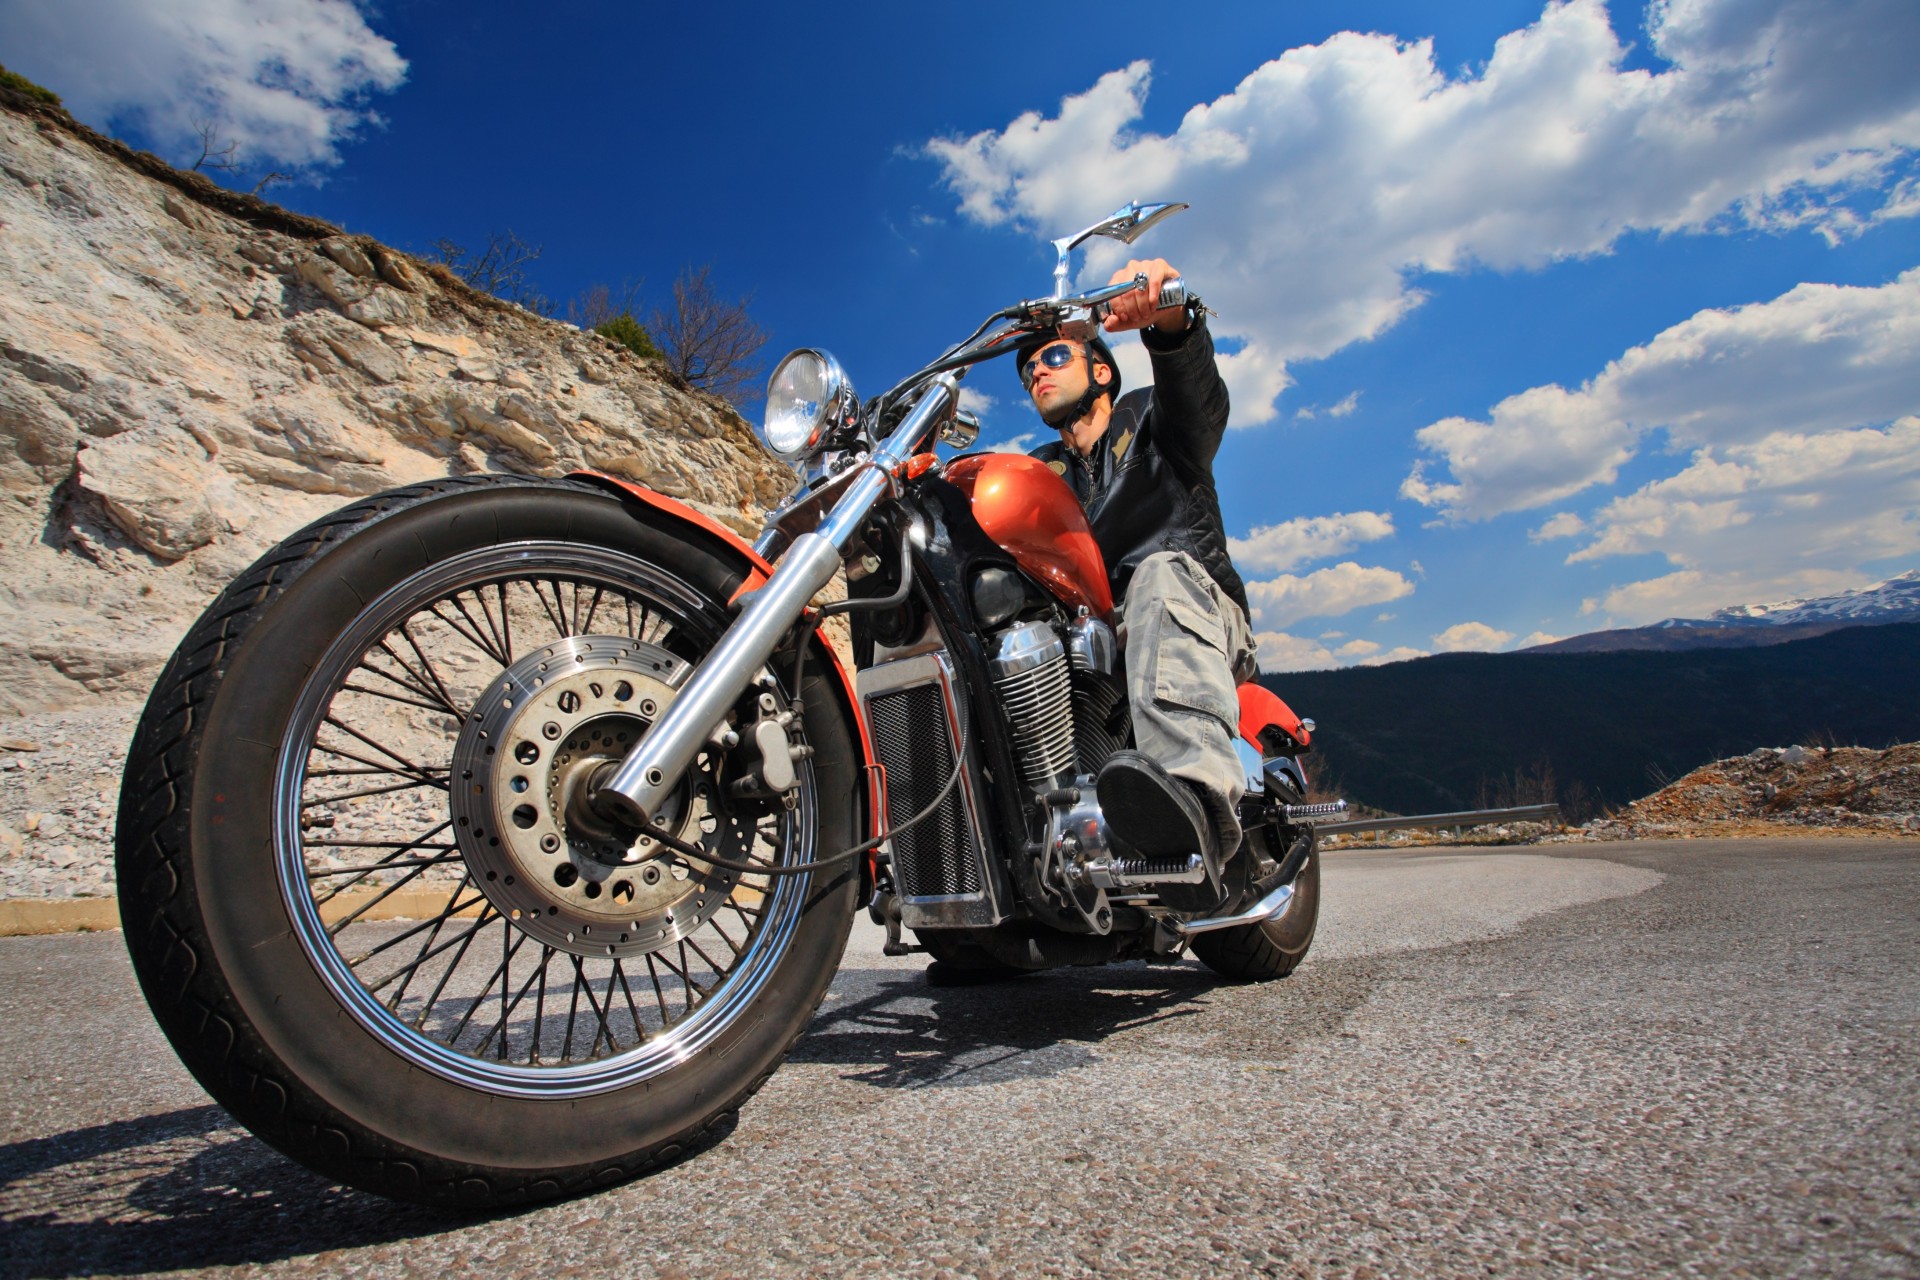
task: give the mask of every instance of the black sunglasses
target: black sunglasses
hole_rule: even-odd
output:
[[[1064,368],[1080,354],[1066,342],[1056,342],[1040,350],[1021,365],[1020,375],[1023,386],[1030,389],[1034,380],[1036,365],[1042,364],[1051,369]]]

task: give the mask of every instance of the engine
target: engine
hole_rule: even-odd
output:
[[[1112,848],[1092,782],[1107,757],[1128,743],[1130,728],[1114,633],[1104,622],[1083,615],[1062,634],[1043,620],[1021,623],[999,633],[989,669],[1007,720],[1022,778],[1033,791],[1049,796],[1050,820],[1046,856],[1095,932],[1104,932],[1108,918],[1102,891],[1188,896],[1196,892],[1209,905],[1217,893],[1217,869],[1208,867],[1200,855],[1168,859],[1133,859]]]

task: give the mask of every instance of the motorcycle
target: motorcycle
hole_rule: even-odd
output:
[[[925,950],[936,975],[995,978],[1057,966],[1194,957],[1233,980],[1280,978],[1307,954],[1319,906],[1315,820],[1343,806],[1306,803],[1311,724],[1258,684],[1240,687],[1244,843],[1220,856],[1139,858],[1110,840],[1091,779],[1130,738],[1120,637],[1103,559],[1073,494],[1045,465],[1020,455],[978,452],[941,462],[934,441],[966,450],[980,425],[957,405],[961,377],[1038,329],[1087,334],[1134,281],[1068,293],[1070,254],[1093,235],[1129,242],[1184,205],[1134,205],[1058,242],[1053,293],[1009,307],[884,394],[862,402],[825,352],[794,351],[770,379],[763,438],[800,476],[753,544],[675,500],[610,475],[452,477],[363,499],[289,537],[234,581],[193,627],[157,681],[127,760],[116,839],[125,938],[144,992],[172,1045],[208,1092],[255,1134],[328,1178],[408,1201],[490,1207],[560,1196],[639,1174],[712,1139],[780,1064],[826,994],[860,905],[886,928],[888,953]],[[852,676],[819,628],[838,614],[851,624]],[[815,603],[844,567],[844,597]]]

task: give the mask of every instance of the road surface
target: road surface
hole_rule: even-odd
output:
[[[1259,987],[1222,984],[1196,965],[1065,971],[982,988],[928,989],[919,957],[885,959],[864,919],[822,1016],[722,1142],[651,1178],[590,1197],[491,1219],[421,1210],[326,1185],[237,1128],[187,1078],[144,1010],[116,934],[0,940],[0,1275],[51,1276],[241,1269],[284,1275],[1470,1275],[1507,1274],[1920,1275],[1920,842],[1839,840],[1592,844],[1507,853],[1441,849],[1329,856],[1320,939],[1295,978]]]

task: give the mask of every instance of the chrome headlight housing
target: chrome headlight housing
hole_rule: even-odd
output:
[[[798,349],[782,359],[769,379],[762,430],[763,440],[774,453],[788,462],[800,463],[857,426],[859,402],[851,384],[838,362],[828,353],[815,349]]]

